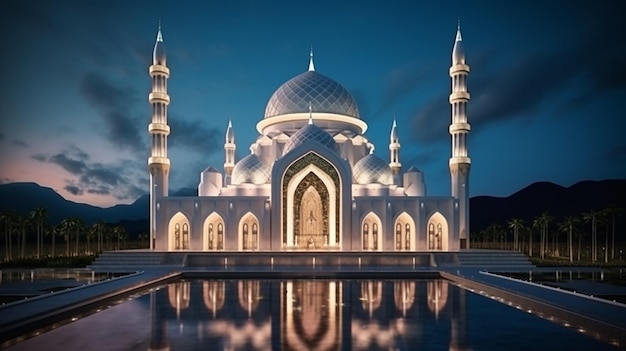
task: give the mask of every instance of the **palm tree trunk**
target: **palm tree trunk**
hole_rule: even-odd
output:
[[[612,235],[611,254],[611,260],[614,260],[615,258],[615,212],[613,212],[612,221]]]
[[[55,239],[56,233],[53,232],[51,233],[52,237],[52,257],[55,257]]]
[[[573,262],[573,245],[572,241],[573,239],[572,234],[573,236],[572,231],[573,229],[571,225],[569,226],[568,245],[569,259],[570,263]]]
[[[21,258],[25,258],[25,254],[26,238],[26,231],[25,227],[22,227],[21,231],[22,233],[22,241],[21,254]]]
[[[582,233],[579,233],[578,250],[578,261],[582,260],[581,259],[581,253],[582,237]]]
[[[532,244],[533,246],[532,237],[532,229],[529,229],[528,234],[529,232],[529,257],[532,257],[533,255]]]
[[[605,239],[604,260],[605,264],[608,263],[608,253],[609,249],[608,244],[608,235],[609,237],[608,225],[606,225],[605,228]]]
[[[70,245],[69,238],[69,234],[68,232],[65,236],[66,244],[66,257],[69,257]]]
[[[77,228],[76,233],[76,237],[75,252],[76,256],[79,256],[79,231]]]

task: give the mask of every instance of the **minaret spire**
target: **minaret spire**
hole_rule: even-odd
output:
[[[313,49],[311,46],[310,53],[310,58],[308,71],[315,71],[314,63],[313,58]]]
[[[401,145],[400,145],[398,136],[396,118],[394,117],[391,130],[389,147],[390,153],[390,161],[389,166],[394,176],[400,173],[401,168],[401,164],[399,158],[399,153]]]
[[[225,154],[224,170],[226,175],[230,176],[235,165],[235,152],[236,148],[235,139],[234,129],[233,128],[231,119],[229,117],[229,120],[226,132],[224,148]]]
[[[470,100],[470,95],[467,88],[467,80],[470,70],[465,61],[465,53],[461,36],[459,21],[452,53],[452,65],[449,71],[452,82],[452,91],[449,98],[452,110],[449,131],[452,141],[452,149],[449,164],[451,175],[451,195],[458,201],[459,221],[459,236],[461,240],[461,248],[469,248],[470,239],[469,216],[469,177],[471,165],[471,160],[468,153],[467,137],[471,129],[467,116],[467,106]]]
[[[170,130],[168,123],[167,108],[170,102],[170,97],[167,91],[167,81],[170,75],[170,71],[166,64],[166,56],[161,29],[160,22],[153,52],[153,62],[149,69],[149,73],[152,80],[152,89],[148,97],[149,101],[152,106],[152,117],[148,129],[151,139],[151,154],[148,160],[150,175],[150,248],[154,249],[157,240],[167,240],[167,238],[157,238],[157,213],[156,209],[158,201],[162,198],[168,196],[170,161],[168,157],[167,141]]]

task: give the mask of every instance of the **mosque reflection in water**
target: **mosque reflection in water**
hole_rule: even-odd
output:
[[[465,291],[443,280],[247,280],[178,281],[149,294],[152,317],[150,350],[172,350],[186,348],[192,344],[208,346],[212,349],[233,350],[247,349],[258,350],[330,350],[413,349],[417,346],[437,346],[452,350],[467,350]]]

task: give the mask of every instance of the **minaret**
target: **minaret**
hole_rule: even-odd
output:
[[[459,22],[452,54],[452,65],[449,71],[449,74],[452,80],[452,92],[448,98],[452,108],[452,120],[449,129],[452,139],[452,151],[449,163],[451,175],[451,195],[458,200],[459,208],[459,232],[461,244],[461,248],[469,248],[469,190],[469,178],[471,161],[468,155],[467,142],[467,137],[470,130],[470,125],[467,120],[467,105],[470,99],[470,95],[467,90],[467,78],[470,70],[468,65],[465,62],[465,53],[462,40],[459,20]]]
[[[224,170],[226,175],[228,176],[232,175],[232,171],[235,165],[235,152],[236,148],[234,131],[232,126],[232,122],[229,120],[225,138],[224,151],[225,149],[225,157]]]
[[[391,130],[390,137],[390,142],[389,146],[390,154],[390,161],[389,166],[394,176],[400,173],[401,165],[399,156],[400,148],[399,137],[398,139],[396,119],[394,118]]]
[[[152,90],[149,96],[149,101],[152,106],[152,120],[148,127],[148,130],[151,137],[151,155],[148,159],[148,163],[150,172],[150,215],[151,235],[150,248],[155,249],[156,234],[156,204],[159,199],[168,195],[168,182],[170,166],[170,161],[167,154],[167,137],[170,132],[170,128],[167,122],[167,107],[170,102],[170,98],[167,92],[167,80],[170,76],[170,72],[166,65],[166,56],[160,24],[159,25],[156,41],[153,52],[153,62],[149,69],[149,73],[152,80]]]

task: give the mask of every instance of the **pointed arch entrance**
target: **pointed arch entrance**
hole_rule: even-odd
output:
[[[256,216],[252,213],[248,212],[240,219],[238,234],[239,232],[239,250],[248,251],[254,251],[258,250],[259,238],[259,222]]]
[[[168,227],[168,251],[183,250],[189,249],[189,237],[190,233],[189,222],[188,218],[181,212],[178,212],[170,219]]]
[[[338,171],[331,163],[314,153],[309,153],[296,161],[285,170],[282,181],[282,248],[297,250],[308,250],[335,249],[340,246],[341,233],[340,228],[341,221],[340,212],[340,183]]]
[[[435,250],[448,251],[448,227],[447,222],[444,216],[440,212],[436,212],[428,219],[427,230],[427,246],[428,250]]]
[[[205,219],[203,227],[203,251],[211,251],[224,250],[224,235],[225,231],[223,218],[217,213],[213,212]]]
[[[364,218],[361,225],[362,250],[367,251],[382,251],[382,238],[384,237],[382,231],[382,223],[380,219],[374,212],[369,212]]]
[[[415,225],[412,217],[405,212],[402,212],[397,218],[394,225],[394,242],[396,251],[415,251],[415,245],[416,241],[415,238]]]

